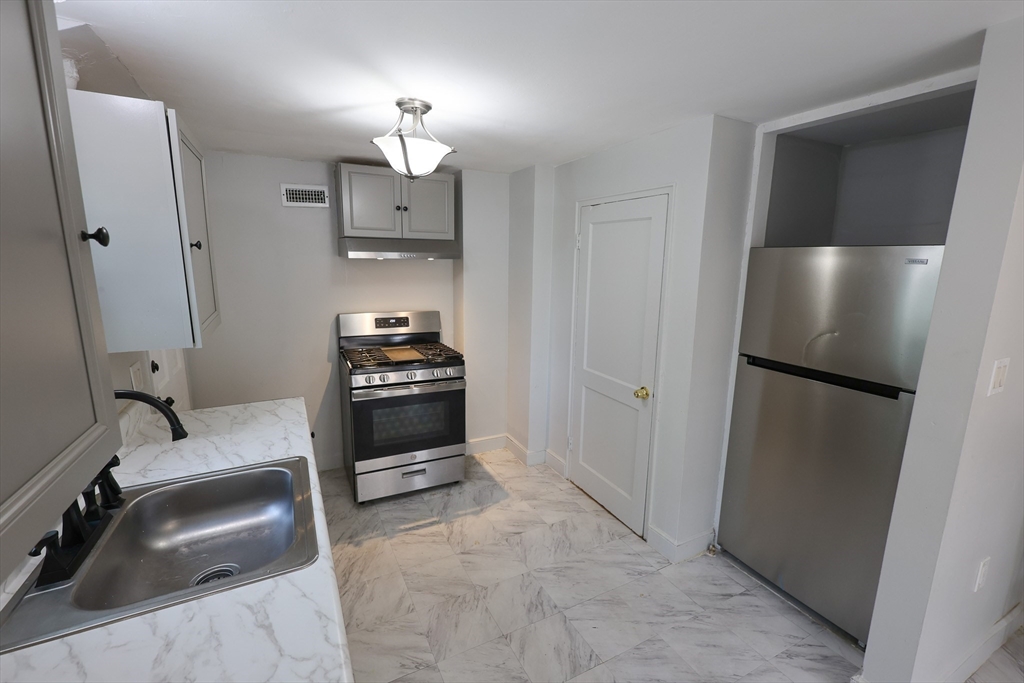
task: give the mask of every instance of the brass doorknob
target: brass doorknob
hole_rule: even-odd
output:
[[[641,387],[634,391],[634,397],[640,399],[645,400],[650,397],[650,392],[647,387]]]

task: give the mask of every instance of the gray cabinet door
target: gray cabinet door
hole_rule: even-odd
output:
[[[103,225],[110,231],[110,246],[93,256],[109,353],[192,347],[200,343],[198,326],[192,316],[191,265],[179,216],[166,113],[162,102],[73,90],[69,96],[87,220],[92,231]]]
[[[83,242],[79,235],[86,225],[52,3],[6,0],[0,3],[0,138],[2,165],[0,180],[0,450],[0,579],[5,578],[22,562],[26,554],[121,445],[89,249],[102,249],[94,242]]]
[[[193,136],[189,135],[182,121],[173,109],[167,111],[168,126],[172,136],[171,157],[174,170],[176,195],[178,203],[179,219],[183,229],[182,246],[193,314],[193,327],[198,330],[195,334],[195,347],[201,347],[200,332],[214,328],[219,323],[220,315],[216,290],[212,245],[210,240],[206,194],[205,171],[203,156]]]
[[[454,175],[436,173],[413,181],[402,178],[405,200],[402,207],[408,207],[408,211],[403,211],[403,227],[402,236],[406,238],[440,240],[455,240],[454,217]]]
[[[339,177],[340,201],[343,235],[349,237],[402,238],[403,215],[409,212],[403,210],[402,177],[389,168],[339,164],[337,170]]]

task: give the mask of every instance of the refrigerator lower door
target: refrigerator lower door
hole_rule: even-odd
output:
[[[718,540],[723,548],[776,585],[858,639],[866,643],[914,397],[906,392],[892,399],[748,365],[741,356],[738,369]]]

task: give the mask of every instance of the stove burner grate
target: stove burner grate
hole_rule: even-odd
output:
[[[412,348],[424,356],[427,362],[436,362],[450,360],[462,360],[464,355],[446,345],[438,342],[430,342],[432,343],[416,344],[411,345]]]
[[[365,348],[343,349],[343,355],[353,368],[359,368],[383,366],[394,365],[394,362],[378,347],[373,347],[369,348]]]

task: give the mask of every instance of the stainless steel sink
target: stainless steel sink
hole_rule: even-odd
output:
[[[270,577],[310,565],[318,556],[309,479],[306,459],[299,457],[124,489],[125,502],[73,580],[29,591],[0,628],[0,652],[13,650]]]

